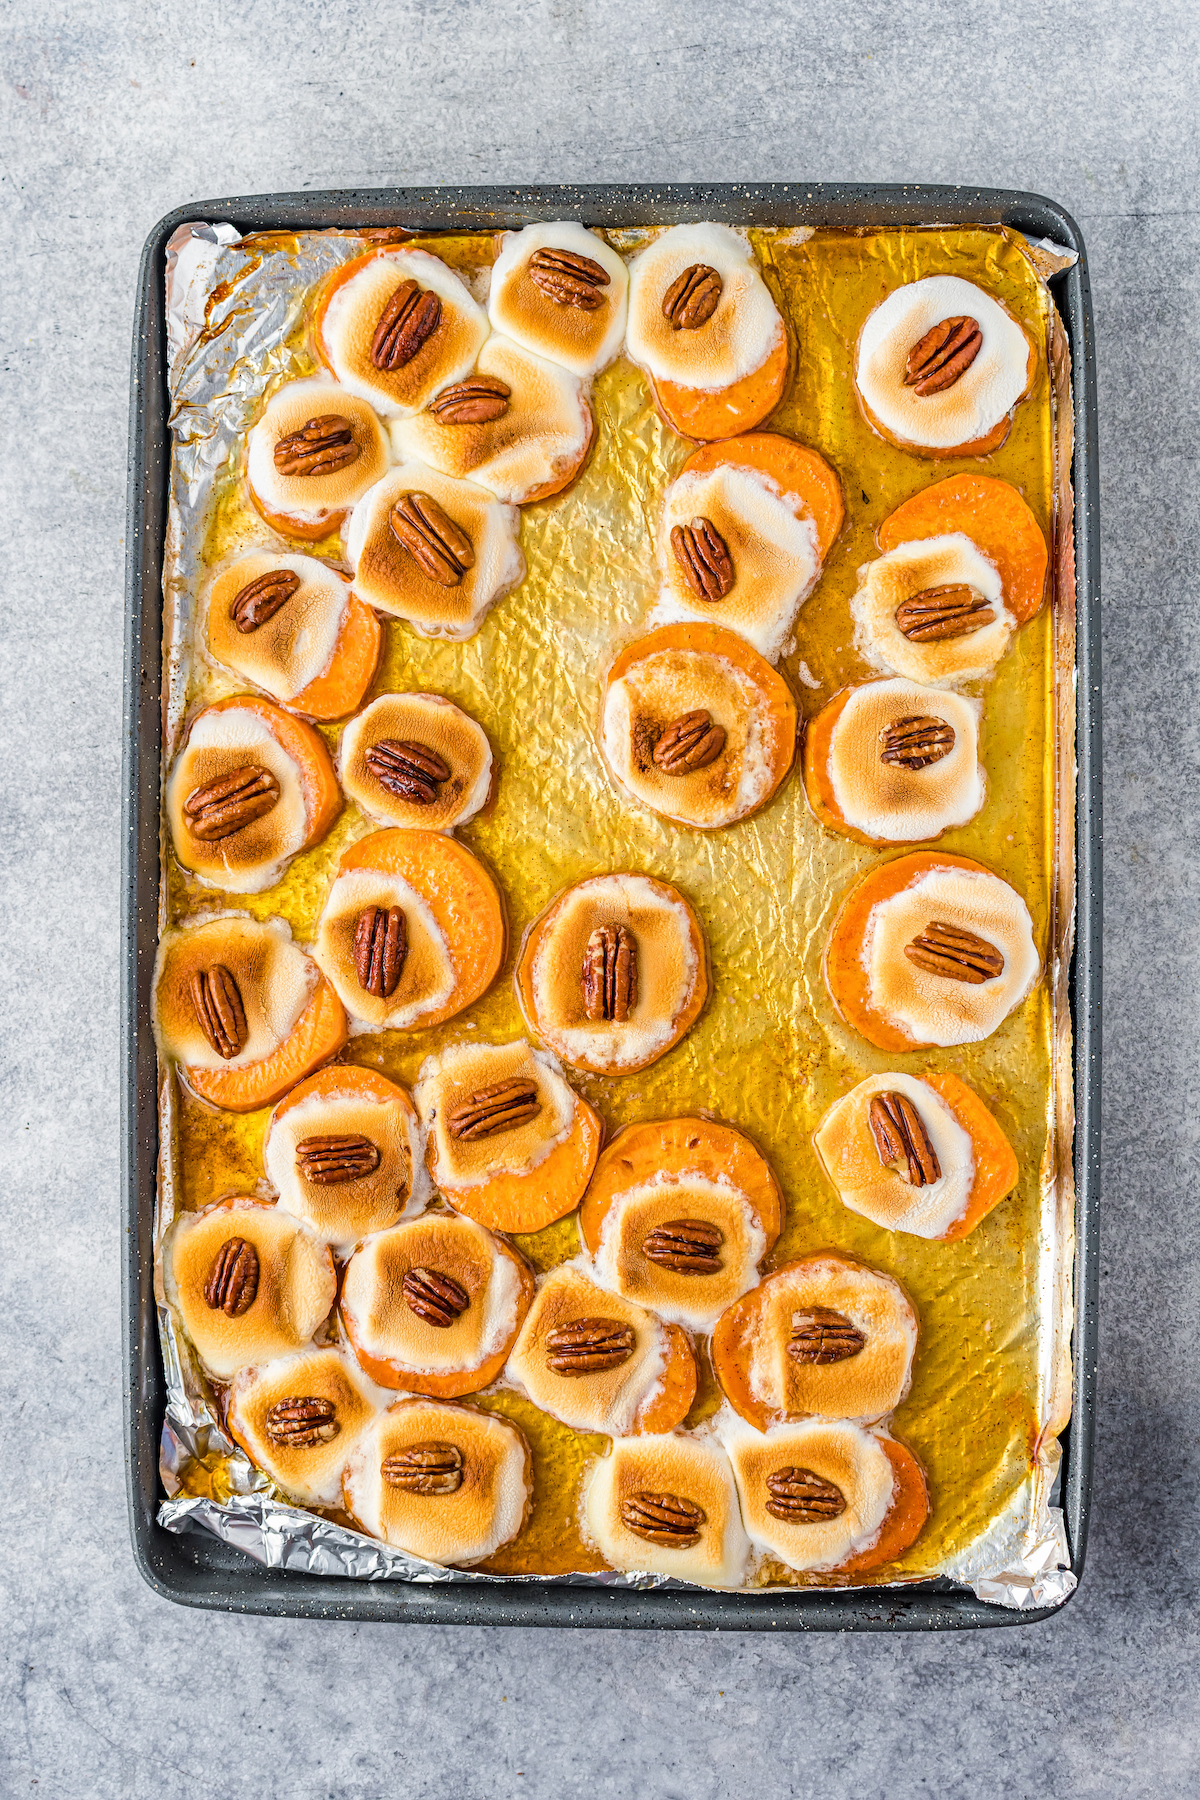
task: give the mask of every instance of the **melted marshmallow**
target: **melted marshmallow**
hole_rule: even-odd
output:
[[[818,1155],[844,1206],[887,1230],[901,1231],[927,1239],[939,1239],[966,1211],[974,1187],[975,1161],[972,1139],[937,1090],[916,1077],[893,1071],[865,1079],[828,1110],[813,1136]],[[913,1186],[902,1172],[881,1163],[867,1120],[872,1097],[889,1092],[899,1092],[914,1105],[932,1144],[941,1172],[939,1179],[923,1186]]]
[[[859,339],[855,379],[866,405],[888,432],[898,439],[929,449],[949,449],[985,438],[1013,408],[1027,388],[1031,347],[1023,329],[999,302],[973,283],[951,275],[922,279],[893,291],[869,316]],[[941,321],[960,316],[974,317],[981,329],[982,345],[972,364],[949,388],[922,397],[904,383],[907,357],[913,346]]]
[[[873,681],[853,690],[830,735],[827,769],[834,797],[846,823],[882,842],[916,842],[932,839],[951,827],[965,824],[978,812],[984,801],[984,775],[977,759],[978,722],[982,709],[980,701],[900,679]],[[898,721],[912,717],[931,717],[952,726],[955,744],[947,755],[919,770],[884,762],[881,757],[881,734]]]
[[[1009,884],[990,872],[936,866],[872,908],[860,955],[868,978],[869,1001],[874,1010],[917,1043],[948,1046],[979,1041],[991,1035],[1033,988],[1042,970],[1026,902]],[[922,970],[904,954],[904,949],[934,921],[968,929],[1001,951],[1005,964],[1001,975],[975,985]]]
[[[761,367],[783,335],[783,325],[773,299],[760,274],[753,251],[744,236],[721,224],[697,224],[672,227],[653,240],[630,264],[629,316],[626,334],[626,353],[655,379],[709,392],[726,388]],[[723,280],[722,294],[712,318],[696,329],[675,330],[663,315],[662,301],[676,278],[694,263],[714,268]]]

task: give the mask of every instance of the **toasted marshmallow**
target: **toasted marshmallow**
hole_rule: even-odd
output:
[[[744,1525],[755,1548],[800,1571],[837,1568],[874,1545],[894,1501],[895,1472],[879,1437],[849,1421],[810,1420],[773,1426],[763,1434],[741,1420],[725,1415],[717,1430],[733,1467]],[[799,1521],[775,1517],[767,1508],[773,1494],[767,1484],[771,1476],[787,1469],[809,1472],[838,1490],[846,1507],[837,1517]]]
[[[154,976],[156,1037],[161,1055],[190,1068],[206,1070],[240,1069],[270,1056],[285,1041],[311,999],[318,975],[312,961],[292,940],[287,924],[274,918],[262,924],[243,914],[223,914],[165,933],[160,941]],[[193,976],[219,966],[229,970],[241,995],[247,1030],[246,1042],[236,1056],[225,1060],[207,1039],[197,1015],[191,985]]]
[[[615,359],[625,331],[628,275],[623,261],[602,239],[576,221],[532,225],[503,236],[498,257],[492,269],[488,310],[493,329],[527,350],[556,363],[581,378],[589,378]],[[601,266],[610,279],[599,286],[600,304],[590,309],[558,303],[530,277],[529,264],[536,252],[557,250],[584,257]]]
[[[986,438],[1022,397],[1028,385],[1032,349],[1023,328],[999,302],[975,284],[955,276],[933,276],[894,290],[869,316],[859,337],[855,381],[868,410],[893,438],[924,448],[947,450]],[[950,387],[922,396],[904,382],[909,351],[938,323],[956,317],[972,317],[980,327],[983,344],[971,364]]]
[[[298,1220],[278,1208],[249,1197],[237,1197],[176,1218],[163,1239],[162,1264],[166,1299],[178,1316],[209,1377],[227,1382],[239,1369],[272,1360],[308,1345],[333,1308],[337,1284],[332,1254]],[[204,1293],[223,1248],[232,1238],[252,1246],[258,1265],[253,1301],[237,1315],[226,1314],[220,1303],[210,1305]]]
[[[626,348],[629,357],[653,378],[700,390],[722,390],[761,367],[785,332],[782,321],[746,238],[720,223],[675,226],[663,232],[632,260],[629,269],[630,288]],[[709,321],[694,329],[675,329],[663,313],[663,301],[675,280],[694,264],[714,269],[723,281],[719,301]]]
[[[525,560],[518,542],[519,513],[475,483],[457,480],[414,460],[391,470],[357,504],[342,537],[348,557],[354,567],[354,591],[372,607],[406,620],[425,636],[464,639],[474,634],[490,606],[519,583],[525,574]],[[425,573],[392,531],[389,519],[393,508],[405,495],[428,494],[471,541],[474,560],[456,585],[444,585]]]
[[[947,1046],[980,1041],[993,1033],[1036,984],[1042,969],[1025,900],[1006,882],[990,872],[946,866],[928,870],[895,895],[874,905],[863,941],[862,961],[867,974],[870,1006],[916,1043]],[[1002,953],[1005,965],[998,976],[975,984],[928,972],[906,957],[905,949],[933,923],[944,923],[973,932]]]
[[[457,1191],[479,1185],[499,1173],[525,1174],[537,1167],[571,1132],[578,1102],[575,1093],[560,1074],[552,1058],[531,1048],[523,1039],[504,1045],[456,1044],[424,1060],[413,1097],[429,1135],[431,1167],[437,1186],[452,1199]],[[535,1083],[539,1112],[508,1130],[476,1139],[455,1138],[448,1128],[449,1115],[482,1089],[518,1077]]]
[[[670,649],[654,651],[630,664],[605,690],[600,740],[607,764],[620,787],[633,798],[671,820],[705,829],[716,829],[735,822],[762,806],[791,762],[792,747],[779,745],[779,724],[762,691],[744,671],[727,658],[708,650]],[[681,775],[663,773],[652,760],[655,744],[671,722],[695,710],[705,710],[726,733],[721,753],[709,765]]]
[[[299,765],[272,731],[264,714],[254,705],[207,708],[195,717],[166,783],[164,804],[177,859],[206,885],[238,893],[256,893],[276,883],[289,862],[305,845],[310,829],[309,799]],[[278,784],[279,796],[269,811],[222,838],[207,843],[195,835],[184,806],[192,793],[240,769],[266,769]]]
[[[835,800],[847,824],[880,841],[915,842],[932,839],[949,828],[966,824],[979,810],[985,798],[984,775],[978,760],[978,724],[982,709],[980,701],[898,678],[870,682],[854,689],[831,731],[827,768]],[[925,718],[950,727],[955,737],[950,752],[920,769],[883,761],[884,735],[892,725],[912,718]]]
[[[616,1569],[664,1574],[707,1587],[736,1588],[744,1577],[750,1549],[742,1524],[731,1466],[723,1449],[715,1441],[675,1435],[648,1435],[615,1440],[608,1455],[597,1460],[584,1494],[584,1516],[587,1529],[608,1562]],[[626,1522],[629,1507],[641,1496],[686,1501],[703,1516],[696,1520],[697,1543],[674,1545],[645,1539],[631,1530]]]
[[[321,1071],[303,1084],[303,1098],[291,1096],[271,1114],[264,1146],[264,1169],[280,1197],[280,1205],[308,1225],[315,1235],[345,1254],[361,1239],[420,1212],[428,1198],[429,1182],[424,1163],[423,1133],[406,1090],[388,1081],[378,1092],[365,1092],[338,1066]],[[377,1167],[356,1179],[321,1182],[306,1178],[299,1150],[306,1140],[321,1137],[363,1137],[379,1152]]]
[[[602,1285],[695,1331],[709,1330],[725,1308],[758,1283],[758,1265],[768,1245],[761,1222],[747,1197],[724,1175],[714,1180],[700,1173],[660,1174],[621,1193],[606,1212],[595,1260],[596,1278]],[[720,1267],[712,1273],[682,1272],[662,1265],[645,1254],[642,1246],[653,1229],[680,1221],[697,1221],[717,1227],[723,1238],[717,1250]]]
[[[315,960],[330,980],[350,1017],[351,1034],[389,1029],[410,1030],[446,1003],[455,989],[456,975],[454,962],[444,933],[427,901],[402,876],[365,868],[339,874],[331,886],[319,919],[312,949]],[[404,914],[407,949],[397,986],[390,996],[373,995],[359,982],[355,958],[355,934],[360,917],[369,906],[388,910],[398,906]]]
[[[657,544],[663,587],[653,618],[654,623],[686,619],[719,624],[744,636],[768,661],[774,661],[786,650],[799,607],[810,593],[821,572],[816,527],[811,519],[797,516],[798,497],[784,495],[770,478],[756,471],[723,465],[707,472],[683,472],[667,489]],[[698,598],[671,546],[672,529],[685,528],[698,518],[708,520],[725,543],[734,569],[734,584],[725,598],[710,602]]]
[[[540,1283],[536,1298],[509,1359],[506,1372],[541,1410],[576,1430],[618,1437],[637,1431],[640,1417],[661,1393],[668,1356],[668,1336],[659,1319],[623,1297],[599,1289],[589,1277],[585,1261],[579,1258],[552,1269]],[[586,1319],[602,1319],[633,1331],[633,1350],[619,1366],[580,1373],[561,1373],[550,1366],[547,1340],[552,1332]]]
[[[429,1211],[420,1218],[370,1237],[346,1265],[340,1303],[342,1319],[356,1355],[374,1379],[402,1389],[427,1377],[444,1378],[477,1370],[506,1352],[516,1336],[526,1298],[520,1267],[513,1253],[481,1226],[461,1216]],[[468,1299],[464,1309],[445,1324],[433,1323],[410,1305],[403,1289],[404,1278],[415,1270],[428,1271],[455,1282]]]
[[[349,582],[333,568],[316,558],[259,550],[240,557],[220,570],[208,589],[204,606],[208,648],[214,659],[286,706],[328,668],[336,647],[349,596]],[[250,632],[238,630],[232,608],[239,594],[259,578],[277,571],[297,576],[301,585],[272,617]]]
[[[494,767],[490,744],[483,728],[457,705],[435,694],[390,692],[380,696],[352,718],[343,731],[339,752],[340,776],[345,793],[370,818],[384,825],[448,831],[478,814],[490,795]],[[368,765],[368,752],[386,740],[419,745],[439,758],[449,771],[447,779],[438,782],[432,800],[416,801],[390,789]]]
[[[385,1397],[372,1387],[355,1364],[338,1349],[330,1348],[308,1351],[239,1372],[230,1388],[227,1417],[231,1431],[256,1465],[264,1471],[289,1498],[304,1506],[336,1507],[341,1503],[343,1468],[366,1427],[377,1415],[377,1404]],[[297,1422],[294,1402],[306,1400],[324,1403],[311,1416],[316,1441],[302,1442],[287,1431],[303,1433],[303,1421]]]
[[[369,405],[326,378],[307,378],[287,383],[276,391],[247,437],[246,472],[253,499],[273,522],[296,521],[311,536],[321,527],[332,532],[350,507],[383,475],[391,460],[390,442],[383,424]],[[328,473],[284,474],[275,465],[275,446],[280,440],[302,430],[309,421],[333,414],[348,421],[358,456]]]
[[[505,413],[499,419],[474,423],[453,423],[428,409],[393,425],[393,442],[400,461],[419,461],[457,478],[469,478],[503,501],[519,505],[565,486],[581,466],[592,438],[593,422],[584,382],[561,366],[536,356],[505,337],[493,334],[480,353],[476,373],[498,379],[511,390]]]
[[[921,1079],[898,1072],[887,1072],[862,1081],[828,1110],[813,1137],[820,1160],[845,1206],[883,1228],[937,1240],[965,1213],[974,1184],[975,1162],[972,1140],[938,1092]],[[903,1095],[915,1107],[934,1150],[941,1173],[937,1180],[918,1186],[911,1182],[902,1158],[898,1167],[882,1163],[868,1124],[869,1107],[874,1096],[894,1092]]]
[[[859,586],[850,603],[856,625],[855,644],[863,658],[875,668],[933,686],[948,686],[986,676],[1006,651],[1016,622],[1002,601],[1002,582],[998,570],[964,534],[956,533],[903,544],[859,570]],[[895,620],[900,604],[930,589],[961,585],[972,589],[993,611],[994,619],[962,637],[916,641],[906,637]]]
[[[679,1022],[708,984],[700,938],[693,912],[678,891],[643,875],[621,873],[590,878],[567,890],[546,916],[530,971],[530,991],[536,1032],[568,1065],[617,1072],[645,1067],[672,1047],[680,1035]],[[603,926],[624,927],[632,934],[637,952],[637,1003],[625,1020],[596,1021],[587,1016],[581,974],[593,932]]]
[[[753,1324],[748,1343],[750,1392],[773,1418],[785,1419],[811,1415],[873,1423],[893,1411],[908,1390],[917,1337],[917,1317],[899,1284],[888,1276],[832,1257],[816,1257],[787,1266],[765,1279],[756,1293]],[[810,1316],[815,1308],[838,1313],[861,1333],[866,1341],[856,1355],[831,1363],[800,1362],[787,1353],[794,1332]]]
[[[388,416],[403,416],[419,411],[442,388],[469,373],[489,332],[487,316],[460,278],[440,259],[422,250],[398,249],[374,257],[334,291],[321,323],[321,336],[327,360],[342,386]],[[409,362],[394,370],[379,370],[372,361],[372,345],[379,320],[396,290],[407,280],[415,280],[420,290],[437,294],[442,312],[436,329]]]
[[[424,1400],[405,1400],[378,1416],[358,1441],[344,1473],[345,1506],[367,1533],[426,1561],[442,1565],[469,1565],[482,1561],[519,1534],[532,1503],[531,1459],[523,1434],[504,1419],[470,1407]],[[451,1492],[418,1493],[386,1479],[383,1465],[412,1448],[431,1445],[448,1446],[461,1460],[461,1484]]]

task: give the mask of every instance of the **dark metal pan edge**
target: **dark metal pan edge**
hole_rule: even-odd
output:
[[[161,576],[168,452],[163,276],[165,243],[182,222],[229,220],[245,230],[405,224],[421,228],[498,229],[540,218],[578,216],[595,225],[721,216],[749,222],[871,227],[944,221],[1005,224],[1074,249],[1079,261],[1050,284],[1070,341],[1074,374],[1075,449],[1073,466],[1077,584],[1077,918],[1071,989],[1075,1038],[1076,1312],[1073,1340],[1074,1410],[1063,1439],[1062,1500],[1075,1575],[1084,1571],[1090,1505],[1096,1401],[1101,1030],[1101,738],[1098,475],[1094,333],[1086,253],[1080,229],[1064,208],[1043,196],[992,189],[914,184],[887,186],[795,182],[531,187],[510,186],[305,192],[197,202],[164,216],[146,240],[139,273],[132,359],[126,554],[126,673],[123,723],[122,1116],[124,1410],[130,1526],[136,1566],[154,1591],[180,1604],[236,1612],[359,1620],[609,1628],[896,1631],[962,1629],[1035,1623],[1062,1610],[1060,1605],[1019,1612],[978,1601],[970,1591],[941,1581],[910,1588],[771,1591],[763,1594],[585,1589],[530,1583],[371,1584],[269,1571],[209,1540],[175,1537],[156,1525],[158,1435],[165,1399],[153,1300],[151,1237],[157,1161],[156,1068],[148,995],[157,924],[161,653]]]

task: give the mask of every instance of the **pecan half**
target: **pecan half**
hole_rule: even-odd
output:
[[[410,554],[427,577],[444,586],[459,586],[466,571],[474,566],[475,558],[471,539],[449,516],[433,497],[421,491],[405,494],[392,509],[389,522],[391,530],[404,549]]]
[[[708,710],[698,709],[681,716],[668,725],[656,742],[652,753],[654,764],[664,775],[681,776],[709,766],[720,756],[726,741],[725,728],[714,723]]]
[[[722,1266],[719,1251],[724,1242],[724,1234],[718,1226],[705,1221],[683,1219],[669,1221],[652,1229],[643,1240],[642,1253],[655,1264],[688,1275],[703,1275],[718,1272]]]
[[[798,1364],[826,1365],[850,1359],[860,1353],[866,1344],[866,1335],[844,1315],[832,1309],[821,1307],[812,1307],[793,1315],[791,1339],[787,1347],[787,1354]]]
[[[378,998],[389,998],[398,985],[408,951],[406,919],[401,908],[394,906],[387,909],[372,905],[361,913],[356,924],[353,949],[356,975],[362,989]]]
[[[259,1257],[255,1245],[235,1235],[223,1243],[213,1263],[203,1289],[204,1300],[210,1309],[223,1311],[230,1318],[240,1317],[248,1311],[257,1296],[260,1273]]]
[[[628,1360],[634,1350],[635,1336],[633,1328],[608,1317],[599,1316],[576,1319],[549,1332],[545,1340],[547,1365],[552,1370],[565,1376],[574,1377],[618,1367]]]
[[[439,784],[449,779],[451,770],[441,757],[426,747],[413,741],[385,739],[369,747],[365,757],[367,766],[384,787],[401,799],[420,805],[427,805],[436,801]]]
[[[425,1441],[407,1447],[385,1458],[381,1466],[381,1474],[385,1483],[413,1494],[428,1496],[453,1493],[462,1485],[464,1460],[461,1450],[455,1445],[438,1441]]]
[[[492,422],[504,416],[509,408],[511,388],[499,378],[489,375],[475,374],[442,390],[429,405],[428,411],[444,424],[478,424]]]
[[[847,1503],[842,1492],[836,1485],[821,1478],[809,1469],[792,1466],[786,1466],[768,1475],[766,1485],[770,1496],[766,1502],[766,1509],[772,1516],[788,1522],[809,1523],[835,1518],[845,1511]]]
[[[236,980],[226,966],[217,964],[205,970],[195,971],[191,977],[190,988],[196,1018],[209,1044],[225,1061],[234,1058],[246,1044],[248,1032],[244,1006]]]
[[[709,265],[693,264],[684,270],[668,288],[662,302],[662,313],[674,330],[695,329],[707,322],[715,312],[723,290],[723,280],[719,273]]]
[[[916,394],[921,397],[949,389],[970,366],[982,347],[982,334],[978,322],[971,316],[960,316],[941,321],[932,327],[908,352],[904,385],[915,388]]]
[[[638,996],[638,957],[637,944],[632,932],[623,925],[603,925],[593,930],[587,942],[582,966],[581,981],[585,1012],[589,1020],[625,1022],[636,1007]]]
[[[729,594],[735,583],[735,570],[726,542],[710,520],[698,515],[687,526],[677,525],[672,528],[670,539],[673,552],[690,587],[699,599],[709,602],[719,601]]]
[[[183,810],[189,829],[194,837],[205,843],[220,841],[270,812],[278,802],[281,791],[279,782],[272,772],[260,765],[246,765],[195,789],[185,799]]]
[[[884,764],[901,766],[916,772],[939,761],[952,752],[956,739],[954,727],[937,716],[909,715],[895,721],[880,731],[881,750],[880,757]]]
[[[360,1134],[316,1135],[301,1140],[296,1147],[296,1170],[305,1180],[318,1185],[337,1185],[365,1178],[380,1166],[381,1154],[377,1146],[368,1138]]]
[[[448,1328],[467,1310],[470,1299],[467,1290],[455,1279],[441,1272],[424,1267],[416,1267],[406,1272],[401,1283],[403,1295],[410,1309],[429,1324],[438,1328]]]
[[[273,453],[276,470],[282,475],[296,477],[311,477],[329,474],[356,461],[360,454],[360,447],[353,437],[351,422],[341,414],[323,414],[310,419],[299,430],[277,440]]]
[[[915,1187],[933,1184],[941,1177],[940,1164],[919,1111],[908,1097],[894,1091],[872,1096],[868,1113],[868,1124],[881,1163],[885,1168],[903,1160],[907,1180]]]
[[[650,1542],[670,1547],[686,1548],[698,1542],[707,1515],[695,1502],[673,1495],[643,1491],[621,1500],[620,1511],[622,1522],[631,1533]]]
[[[441,323],[442,301],[436,293],[421,289],[415,280],[409,279],[402,282],[391,295],[378,321],[372,342],[371,359],[374,367],[384,372],[394,372],[412,361]]]
[[[972,634],[995,620],[996,614],[992,606],[977,590],[966,584],[947,584],[923,590],[901,602],[895,613],[897,627],[910,641],[921,642],[951,640]]]
[[[302,1448],[331,1441],[340,1431],[334,1403],[327,1398],[312,1396],[292,1396],[283,1399],[271,1406],[266,1415],[265,1429],[268,1439],[278,1447]]]
[[[230,609],[230,615],[238,633],[247,634],[254,632],[276,614],[299,590],[302,580],[294,571],[280,568],[266,572],[240,589],[235,596]]]
[[[530,278],[546,296],[558,305],[583,310],[594,310],[601,305],[605,297],[600,290],[610,284],[610,276],[600,263],[579,253],[552,248],[535,251],[528,266]]]
[[[515,1077],[475,1091],[449,1114],[447,1124],[451,1136],[457,1139],[471,1141],[505,1132],[523,1123],[540,1112],[541,1108],[536,1082],[530,1078]]]
[[[998,978],[1003,972],[1005,961],[1003,954],[994,944],[966,929],[944,922],[932,922],[903,950],[906,957],[919,967],[933,974],[974,985]]]

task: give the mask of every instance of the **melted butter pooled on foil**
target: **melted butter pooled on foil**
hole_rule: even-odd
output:
[[[432,1030],[354,1038],[344,1055],[411,1087],[423,1058],[448,1043],[524,1036],[511,978],[523,931],[562,887],[605,869],[638,868],[678,887],[694,904],[711,944],[715,996],[683,1043],[648,1070],[625,1078],[571,1077],[614,1131],[633,1121],[710,1110],[748,1132],[771,1162],[786,1195],[784,1230],[768,1266],[831,1246],[899,1279],[915,1303],[921,1328],[912,1386],[893,1423],[927,1470],[934,1510],[920,1538],[899,1563],[854,1579],[860,1585],[928,1576],[974,1541],[1028,1480],[1043,1402],[1039,1362],[1041,1257],[1039,1172],[1051,1141],[1051,999],[1045,984],[985,1043],[899,1059],[898,1066],[958,1073],[997,1117],[1021,1160],[1019,1188],[962,1243],[942,1245],[880,1230],[844,1209],[818,1169],[810,1134],[833,1100],[890,1062],[838,1019],[822,979],[821,955],[840,896],[879,854],[821,829],[809,815],[797,774],[755,819],[709,834],[674,826],[616,794],[596,742],[603,675],[617,647],[643,631],[659,588],[652,541],[664,490],[692,450],[657,418],[645,380],[622,356],[594,383],[595,450],[567,493],[523,509],[521,535],[530,573],[465,644],[425,640],[393,622],[374,692],[415,687],[452,698],[487,730],[500,770],[496,805],[458,834],[494,872],[506,896],[511,934],[505,970],[469,1014]],[[797,622],[796,650],[783,667],[808,715],[870,672],[855,654],[849,607],[859,565],[878,554],[874,529],[919,489],[964,470],[1012,481],[1048,533],[1052,514],[1052,421],[1045,352],[1049,299],[1014,235],[974,229],[749,234],[794,341],[795,379],[769,426],[824,454],[843,480],[848,522]],[[1002,448],[986,459],[926,460],[890,447],[866,424],[854,396],[853,349],[864,319],[891,287],[948,269],[988,288],[1015,313],[1039,347],[1039,369]],[[985,700],[980,745],[989,791],[981,813],[938,845],[996,868],[1027,899],[1043,950],[1048,927],[1054,816],[1054,670],[1049,608],[1020,630],[991,680],[971,686]],[[604,1443],[556,1423],[513,1392],[496,1388],[470,1402],[501,1413],[523,1429],[533,1450],[535,1510],[519,1539],[484,1566],[494,1572],[568,1573],[601,1566],[578,1534],[578,1488],[586,1464]],[[259,1182],[266,1113],[215,1116],[185,1094],[178,1129],[184,1205],[192,1207]],[[260,918],[278,913],[306,943],[343,849],[372,827],[348,805],[325,841],[297,858],[275,889],[222,901]],[[186,579],[198,587],[213,564],[265,535],[231,463],[221,470]],[[476,284],[494,253],[488,236],[415,239]],[[302,305],[296,304],[286,342],[268,354],[270,384],[314,371]],[[573,1217],[516,1243],[540,1270],[577,1252]],[[211,908],[214,899],[169,861],[165,909],[173,924]],[[194,706],[237,690],[232,679],[193,656],[187,700]],[[719,1397],[703,1343],[693,1424],[715,1412]],[[844,1586],[845,1577],[797,1574],[768,1562],[757,1580]],[[304,550],[337,559],[337,537]],[[719,1071],[739,1070],[736,1102]],[[801,660],[819,688],[797,677]]]

